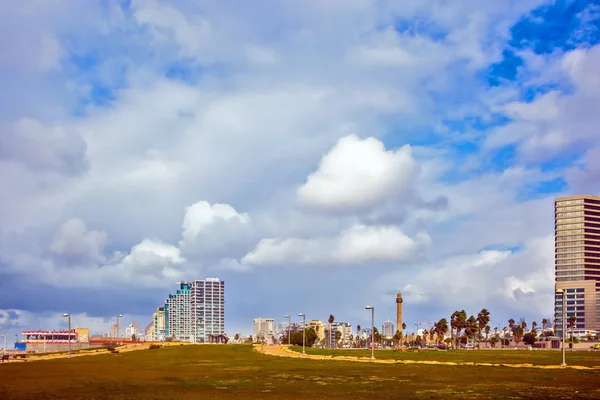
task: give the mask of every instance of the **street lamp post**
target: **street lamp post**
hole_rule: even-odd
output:
[[[372,352],[371,359],[375,359],[374,354],[374,313],[375,307],[373,306],[366,306],[365,309],[370,309],[371,311],[372,316],[371,341],[371,348]]]
[[[288,319],[288,346],[292,345],[291,344],[291,318],[290,316],[286,314],[284,317]]]
[[[70,358],[71,340],[71,335],[70,337],[71,331],[71,318],[70,314],[64,313],[63,316],[68,318],[68,333],[67,337],[68,343],[68,358]]]
[[[2,334],[4,335],[0,335],[3,337],[3,355],[5,354],[6,350],[6,346],[7,342],[6,335]]]
[[[566,328],[566,294],[565,290],[561,289],[556,289],[556,293],[562,295],[562,361],[561,366],[567,366],[566,361],[566,348],[565,344]]]
[[[116,316],[116,344],[119,345],[119,318],[122,318],[123,316],[124,315],[120,314]]]
[[[301,316],[303,319],[303,346],[302,353],[305,354],[305,344],[306,328],[306,324],[305,322],[306,318],[305,314],[301,313],[299,313],[298,316]]]

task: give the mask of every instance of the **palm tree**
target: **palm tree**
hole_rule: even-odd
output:
[[[438,343],[442,341],[444,337],[448,330],[448,323],[446,319],[442,318],[435,324],[436,328],[436,331],[438,335]]]
[[[548,323],[549,322],[547,318],[543,318],[542,321],[542,330],[544,331],[546,328],[546,326]]]
[[[484,330],[485,326],[489,323],[490,319],[490,314],[488,310],[484,308],[478,313],[477,320],[480,335],[483,330]],[[487,337],[486,335],[486,339],[487,341]]]
[[[514,325],[513,329],[513,333],[515,344],[518,348],[518,343],[522,337],[523,335],[524,329],[523,324],[519,324],[521,325]]]
[[[488,342],[488,339],[491,328],[489,325],[486,325],[484,328],[485,333],[486,335],[485,340],[486,338],[486,342]]]
[[[404,338],[406,338],[406,336],[405,333],[406,327],[406,323],[403,322],[402,325],[402,333]],[[406,343],[408,342],[407,339],[406,339]]]
[[[461,330],[466,328],[467,324],[467,319],[465,309],[460,311],[456,311],[452,314],[451,319],[451,327],[456,330],[455,346],[458,347],[458,342],[460,339],[460,334]]]
[[[466,334],[468,338],[472,338],[474,339],[478,333],[479,329],[478,325],[477,320],[474,316],[470,316],[465,325],[465,334]]]
[[[508,328],[510,332],[512,332],[515,324],[515,320],[511,318],[511,319],[508,320]],[[510,343],[510,338],[509,340],[509,345]]]
[[[331,330],[331,325],[335,320],[335,316],[334,318],[333,314],[330,314],[328,321],[329,327],[328,342],[328,347],[331,348],[332,337]]]
[[[360,337],[361,327],[360,325],[357,325],[356,330],[357,328],[356,341],[358,342],[360,341]]]
[[[427,340],[429,333],[430,332],[426,329],[424,329],[423,332],[422,331],[424,345],[427,345]]]
[[[393,337],[394,343],[398,346],[402,341],[402,336],[403,336],[400,330],[397,330],[394,336]]]
[[[569,326],[571,330],[571,344],[573,344],[574,329],[576,321],[576,317],[575,316],[571,316],[568,320]]]
[[[533,321],[532,324],[532,330],[531,328],[532,333],[535,333],[536,331],[536,329],[538,325],[536,321]]]

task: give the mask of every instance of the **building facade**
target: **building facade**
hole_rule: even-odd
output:
[[[254,335],[273,335],[275,332],[275,324],[274,319],[270,318],[255,318],[253,321],[253,327],[254,325],[253,331]]]
[[[567,329],[570,330],[569,319],[574,316],[575,322],[573,329],[600,331],[600,196],[574,196],[555,199],[555,288],[564,290],[566,309]],[[562,294],[555,293],[555,331],[558,336],[562,336],[562,300]]]
[[[325,326],[323,322],[319,320],[312,320],[307,322],[306,327],[308,329],[313,328],[315,331],[317,335],[319,341],[324,340],[325,338]]]
[[[199,342],[207,342],[210,336],[217,336],[225,334],[225,283],[217,278],[208,278],[203,280],[197,280],[192,282],[192,321],[196,324],[194,341]]]
[[[394,330],[394,325],[392,321],[388,319],[389,320],[384,321],[382,325],[382,336],[387,339],[392,339],[395,333]]]
[[[165,306],[156,308],[158,309],[153,313],[153,318],[151,324],[151,329],[148,330],[146,334],[149,338],[149,340],[156,341],[161,341],[165,339],[166,335],[166,323]]]
[[[224,307],[225,300],[224,287],[224,282],[216,278],[209,278],[202,280],[180,282],[180,287],[174,294],[170,294],[165,303],[165,336],[181,341],[198,342],[207,342],[210,336],[224,335],[225,312]]]

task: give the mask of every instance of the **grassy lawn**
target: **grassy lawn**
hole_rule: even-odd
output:
[[[497,367],[369,364],[345,361],[315,360],[275,357],[257,353],[249,346],[174,346],[173,347],[124,353],[0,365],[0,399],[125,399],[129,400],[142,399],[299,399],[303,398],[326,399],[448,399],[513,399],[517,398],[540,399],[600,399],[600,374],[596,371],[517,369]]]
[[[505,349],[503,350],[454,350],[446,351],[428,350],[420,352],[404,352],[389,350],[375,350],[375,357],[379,359],[420,360],[447,362],[464,362],[510,364],[558,365],[562,362],[562,352],[554,350],[523,350]],[[566,358],[568,365],[587,366],[600,366],[600,352],[584,351],[567,351]],[[371,350],[353,349],[334,350],[306,348],[306,354],[341,356],[371,357]],[[292,348],[294,351],[301,352],[302,348],[297,346]]]

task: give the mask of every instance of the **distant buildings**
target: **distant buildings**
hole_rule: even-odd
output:
[[[255,336],[258,335],[271,335],[275,334],[275,326],[274,319],[270,318],[255,318],[253,321],[254,327],[253,331]]]
[[[224,307],[224,282],[215,277],[202,280],[180,282],[180,288],[174,293],[169,295],[165,303],[165,324],[164,331],[165,336],[181,341],[198,342],[207,342],[210,336],[217,336],[224,335],[224,322],[225,318]],[[155,331],[155,335],[160,335],[159,331]]]
[[[387,339],[392,339],[395,333],[394,330],[394,325],[391,320],[390,321],[388,317],[388,320],[384,321],[382,325],[382,336]]]
[[[342,345],[348,345],[351,343],[352,333],[352,325],[349,323],[342,322],[338,324],[338,329],[341,333],[341,336],[340,341]]]
[[[566,325],[569,330],[569,319],[574,316],[575,320],[574,329],[596,331],[600,330],[600,277],[600,196],[574,196],[557,198],[555,202],[555,285],[557,290],[562,288],[566,293]],[[555,331],[558,336],[562,336],[562,294],[555,293]]]
[[[164,306],[158,308],[153,314],[151,326],[147,334],[151,341],[160,341],[165,339],[166,331],[166,310]]]
[[[333,322],[330,327],[326,327],[326,335],[325,333],[326,344],[325,345],[330,348],[334,348],[338,346],[338,342],[342,346],[350,343],[350,338],[352,334],[352,328],[351,324],[344,322]],[[336,339],[336,336],[339,336],[339,339]],[[339,335],[336,333],[339,332]]]
[[[306,328],[308,329],[313,328],[315,331],[317,335],[319,341],[324,340],[325,336],[325,327],[323,322],[319,320],[312,320],[308,322]]]

